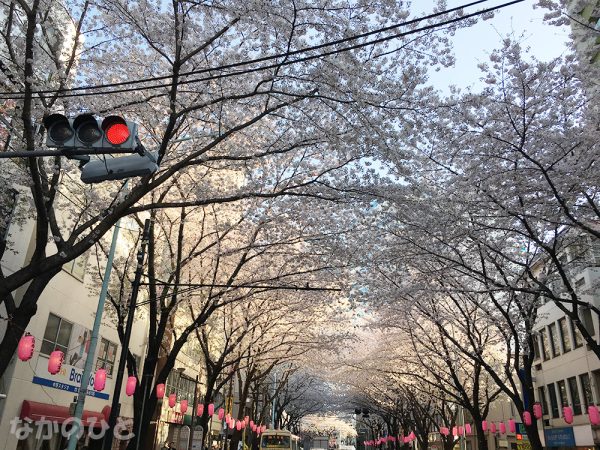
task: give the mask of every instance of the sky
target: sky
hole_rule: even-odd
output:
[[[523,35],[522,43],[523,47],[529,46],[537,59],[546,61],[559,56],[567,51],[566,44],[569,38],[569,27],[557,27],[543,23],[544,10],[532,8],[536,0],[526,0],[525,2],[509,6],[497,12],[492,19],[481,21],[469,28],[458,30],[453,38],[456,63],[453,68],[442,68],[439,72],[431,71],[430,76],[430,84],[446,92],[448,85],[453,84],[462,88],[470,86],[480,86],[484,84],[479,81],[480,72],[477,66],[480,62],[487,62],[491,50],[501,46],[502,37],[511,34],[517,37]],[[416,0],[418,7],[426,11],[432,11],[433,0]],[[459,6],[467,2],[466,0],[448,0],[448,8]],[[479,9],[507,2],[495,0],[479,6]],[[473,12],[476,8],[469,8],[468,12]]]

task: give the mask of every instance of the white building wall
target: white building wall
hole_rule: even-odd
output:
[[[536,401],[540,401],[544,406],[544,429],[572,428],[576,447],[592,447],[600,440],[594,437],[597,432],[596,427],[591,426],[587,412],[587,404],[600,404],[600,361],[596,355],[590,351],[585,343],[576,347],[573,325],[566,319],[567,334],[563,340],[559,320],[565,316],[553,302],[548,302],[538,309],[539,319],[535,329],[539,333],[545,333],[548,337],[545,359],[543,354],[542,339],[538,339],[538,357],[535,361],[534,382],[536,393]],[[573,280],[580,285],[578,289],[585,294],[581,298],[596,306],[600,306],[600,297],[592,294],[594,284],[600,280],[600,268],[592,267],[580,272]],[[581,414],[574,414],[573,424],[566,424],[563,415],[560,386],[563,382],[566,393],[568,406],[575,408],[576,403],[580,404]],[[591,313],[595,339],[598,340],[599,325],[597,314]],[[557,334],[554,354],[550,340],[550,327]],[[552,411],[551,388],[555,392],[558,411]],[[589,381],[589,388],[586,389],[586,377]],[[574,385],[575,389],[571,389],[569,379]],[[544,398],[539,388],[544,388]]]
[[[79,325],[88,331],[92,329],[98,301],[97,288],[90,290],[91,284],[95,282],[87,273],[82,281],[64,270],[53,278],[39,299],[37,311],[26,330],[36,338],[35,353],[31,360],[24,362],[13,356],[10,366],[2,380],[0,391],[6,394],[6,399],[0,401],[0,436],[4,437],[0,442],[0,450],[13,450],[17,448],[17,437],[11,433],[11,420],[19,417],[24,400],[67,407],[77,394],[63,389],[81,384],[71,375],[82,376],[84,360],[76,364],[81,367],[70,366],[68,360],[64,361],[62,373],[53,376],[47,370],[47,357],[40,353],[48,318],[51,313],[75,325]],[[118,345],[114,360],[115,368],[112,377],[107,380],[106,388],[101,394],[109,394],[108,399],[87,396],[84,409],[96,412],[102,412],[103,408],[111,404],[114,385],[112,381],[116,373],[121,348],[115,327],[105,308],[105,312],[100,330],[100,336]],[[7,273],[14,271],[24,263],[28,247],[33,235],[34,227],[33,222],[26,222],[22,228],[13,224],[9,230],[15,243],[13,252],[7,253],[2,261],[2,269]],[[146,350],[147,321],[137,313],[132,332],[129,349],[143,361]],[[133,417],[133,400],[125,395],[126,372],[123,380],[120,417]],[[35,376],[58,383],[54,386],[45,386],[33,381]],[[93,373],[95,372],[97,358],[94,358]],[[99,338],[97,348],[97,353],[102,343]],[[88,265],[96,263],[90,259]],[[20,207],[24,207],[24,202],[20,202]]]

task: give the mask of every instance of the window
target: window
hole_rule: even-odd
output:
[[[558,337],[556,327],[556,323],[551,323],[548,328],[550,345],[553,357],[560,355]]]
[[[547,401],[545,393],[545,387],[541,385],[538,389],[538,394],[539,400],[542,406],[543,413],[544,415],[549,413]]]
[[[589,373],[584,373],[579,376],[583,394],[584,406],[587,411],[588,406],[594,403],[592,390],[590,380]]]
[[[577,382],[576,377],[570,377],[567,381],[568,383],[569,391],[571,398],[573,407],[573,411],[575,415],[580,415],[582,412],[581,404]]]
[[[538,336],[537,334],[533,334],[532,337],[532,342],[533,350],[534,360],[536,360],[540,358],[539,347],[539,341]]]
[[[569,319],[572,332],[572,337],[574,344],[575,348],[580,348],[583,344],[583,338],[581,334],[577,328],[576,327],[572,319],[571,318]]]
[[[66,355],[68,351],[68,345],[71,335],[73,324],[65,320],[54,314],[50,313],[48,319],[47,325],[45,330],[44,337],[40,350],[40,354],[50,355],[51,352],[55,350],[61,350]]]
[[[176,370],[170,372],[167,381],[167,387],[169,392],[173,393],[177,393],[177,399],[186,399],[192,403],[194,396],[194,388],[195,380],[187,377]]]
[[[560,339],[562,344],[562,348],[564,353],[569,352],[571,349],[571,344],[569,338],[569,334],[568,332],[566,318],[564,317],[558,321],[559,327],[558,327],[560,335]]]
[[[141,356],[139,356],[135,354],[133,354],[135,362],[136,370],[139,373],[137,374],[141,374],[142,367],[141,360]]]
[[[561,380],[557,382],[557,384],[559,391],[560,396],[561,404],[562,407],[567,406],[569,405],[567,393],[566,384],[564,380]]]
[[[276,435],[263,435],[261,441],[261,448],[290,448],[290,436]]]
[[[592,377],[591,379],[593,394],[591,395],[597,399],[600,399],[600,370],[596,370],[591,373]]]
[[[556,394],[555,387],[553,383],[551,383],[547,385],[547,387],[549,396],[552,416],[554,418],[558,418],[559,416],[559,411],[558,402]]]
[[[581,321],[583,324],[588,333],[592,336],[596,333],[595,332],[593,320],[591,312],[591,309],[587,307],[583,307],[579,308],[579,314],[581,318]]]
[[[584,277],[581,278],[575,281],[575,289],[578,293],[579,292],[584,289],[586,284],[585,279]]]
[[[62,269],[69,273],[81,281],[83,281],[88,257],[87,253],[85,253],[63,265]]]
[[[545,329],[541,329],[540,332],[541,342],[542,346],[541,347],[543,360],[548,360],[549,358],[549,347],[548,340]]]
[[[104,368],[107,372],[107,376],[112,376],[116,355],[117,349],[117,345],[103,338],[101,339],[100,348],[96,363],[96,370],[100,368]]]

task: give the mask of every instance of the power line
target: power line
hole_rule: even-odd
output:
[[[200,78],[179,81],[180,85],[213,80],[248,74],[316,59],[384,42],[424,31],[430,30],[501,9],[525,1],[523,0],[514,0],[509,2],[444,21],[418,28],[402,33],[398,33],[388,36],[356,44],[340,49],[332,50],[318,54],[258,67]],[[182,73],[178,76],[186,76],[233,68],[299,54],[332,46],[390,30],[446,14],[471,6],[485,2],[490,0],[478,0],[478,1],[416,19],[358,35],[286,53],[263,57],[251,60]],[[43,94],[58,93],[58,97],[62,98],[80,96],[89,96],[104,95],[136,91],[142,89],[149,89],[164,88],[168,85],[161,84],[112,90],[104,92],[77,92],[82,90],[101,89],[171,79],[173,75],[162,76],[101,85],[84,86],[60,90],[31,91],[35,94]],[[23,99],[24,91],[18,92],[0,92],[0,99]]]
[[[440,12],[381,28],[368,32],[329,42],[292,51],[239,62],[181,73],[178,76],[196,75],[214,71],[234,68],[255,63],[268,61],[274,59],[293,56],[299,54],[332,46],[395,29],[400,27],[409,25],[450,13],[486,2],[490,0],[477,0],[466,4]],[[94,89],[101,89],[148,82],[169,79],[173,78],[173,75],[162,75],[164,76],[151,77],[134,80],[104,84],[83,86],[63,89],[61,92],[67,92]],[[40,90],[31,92],[37,94],[54,93],[58,91],[54,90]],[[21,94],[25,93],[21,91],[19,92],[1,92],[0,95]]]

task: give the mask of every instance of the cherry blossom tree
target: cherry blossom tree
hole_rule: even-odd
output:
[[[9,322],[0,347],[0,374],[5,372],[22,332],[34,314],[40,293],[64,264],[88,251],[121,217],[161,208],[208,206],[285,196],[303,200],[334,201],[350,199],[379,180],[375,170],[358,170],[360,160],[390,151],[390,141],[411,130],[403,126],[404,111],[414,109],[419,100],[425,100],[429,91],[420,89],[428,65],[451,63],[444,34],[425,32],[315,58],[293,61],[296,51],[310,45],[320,44],[406,19],[410,11],[392,3],[322,1],[309,6],[298,3],[241,2],[229,1],[216,4],[176,2],[164,4],[110,0],[93,3],[81,0],[54,2],[20,0],[1,5],[1,14],[7,21],[0,45],[5,106],[3,125],[11,132],[7,150],[34,150],[43,146],[44,136],[38,125],[49,113],[90,111],[101,115],[120,114],[139,123],[141,140],[148,149],[158,151],[160,168],[157,174],[129,182],[127,188],[115,181],[99,187],[83,185],[77,181],[77,167],[68,160],[31,158],[3,163],[3,186],[19,185],[22,219],[35,222],[32,258],[20,268],[0,275],[0,298]],[[314,208],[299,200],[288,213],[295,221],[318,220],[303,213]],[[177,187],[184,178],[192,195],[182,200]],[[263,64],[245,65],[245,61],[262,56],[274,57]],[[83,84],[107,87],[72,90]],[[24,294],[14,294],[25,285]]]

